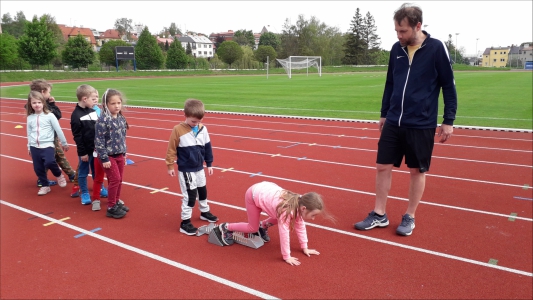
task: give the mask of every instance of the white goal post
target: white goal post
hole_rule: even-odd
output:
[[[290,56],[285,59],[275,59],[280,63],[287,73],[289,78],[292,78],[292,69],[307,69],[307,75],[308,77],[310,67],[316,67],[321,78],[321,56]]]

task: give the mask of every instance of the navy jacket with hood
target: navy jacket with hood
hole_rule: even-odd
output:
[[[381,110],[381,117],[386,118],[386,122],[399,127],[427,129],[437,128],[438,100],[441,88],[443,92],[444,106],[443,124],[452,125],[455,119],[457,104],[457,96],[451,61],[447,48],[444,43],[431,37],[427,32],[423,31],[427,36],[420,47],[414,54],[411,64],[409,62],[408,47],[402,47],[398,41],[393,46],[390,53],[389,63]]]

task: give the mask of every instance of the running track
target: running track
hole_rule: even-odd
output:
[[[122,197],[131,210],[123,220],[105,218],[105,210],[95,212],[69,196],[72,183],[64,189],[54,186],[50,194],[38,198],[32,165],[26,149],[26,120],[21,101],[3,98],[0,102],[0,157],[1,179],[0,209],[1,239],[1,298],[18,299],[45,298],[194,298],[211,299],[290,298],[313,299],[439,298],[454,299],[531,299],[533,282],[532,241],[532,204],[532,133],[526,132],[488,131],[456,128],[449,143],[436,145],[423,199],[417,211],[416,228],[410,237],[396,236],[395,230],[407,205],[409,175],[405,167],[395,170],[388,205],[389,227],[365,232],[353,230],[353,223],[361,220],[373,209],[376,147],[379,134],[374,123],[349,122],[207,113],[204,122],[209,130],[214,148],[214,175],[208,178],[208,196],[212,211],[223,222],[245,221],[244,194],[248,186],[267,179],[295,192],[315,191],[323,195],[337,223],[318,218],[307,226],[310,247],[322,252],[319,256],[305,257],[299,248],[296,237],[291,235],[292,255],[302,260],[301,266],[290,266],[281,259],[277,229],[269,231],[273,241],[256,250],[239,245],[220,247],[207,243],[207,237],[187,236],[179,232],[181,198],[177,179],[167,176],[164,158],[171,128],[184,119],[182,111],[155,109],[129,108],[125,114],[131,127],[128,133],[128,156],[136,163],[126,166]],[[71,146],[67,158],[76,167],[76,154],[69,123],[74,103],[58,103],[63,113],[60,123]],[[195,208],[192,221],[197,226],[208,224],[199,219],[199,211]]]

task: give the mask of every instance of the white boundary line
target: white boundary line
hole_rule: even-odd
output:
[[[218,283],[264,299],[280,299],[271,295],[255,290],[237,283],[212,274],[203,271],[180,263],[158,255],[141,249],[118,241],[73,225],[47,216],[30,210],[0,199],[0,204],[2,204],[18,210],[55,223],[55,224],[63,226],[73,230],[93,237],[100,240],[116,246],[133,252],[185,271]]]

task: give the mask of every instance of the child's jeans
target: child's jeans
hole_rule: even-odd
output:
[[[80,156],[79,159],[79,163],[78,170],[79,168],[78,179],[78,184],[80,188],[81,194],[88,193],[89,193],[88,188],[87,178],[90,170],[94,175],[94,163],[92,153],[88,156],[88,161],[86,162],[82,161]]]

